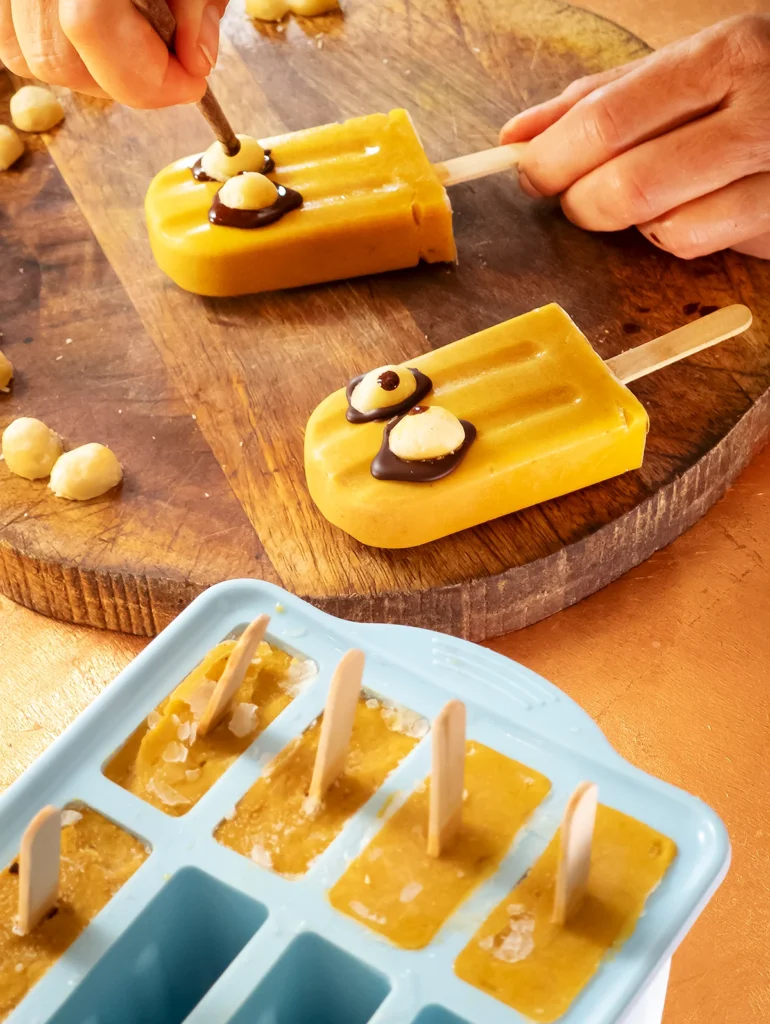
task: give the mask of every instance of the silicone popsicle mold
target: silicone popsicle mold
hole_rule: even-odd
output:
[[[632,767],[613,750],[591,718],[556,687],[516,663],[467,642],[436,633],[394,625],[363,625],[335,619],[271,584],[246,579],[221,584],[205,592],[154,640],[0,800],[0,865],[10,862],[31,816],[45,804],[86,803],[151,845],[151,856],[9,1017],[11,1024],[224,1024],[305,1024],[413,1024],[432,1020],[461,1024],[515,1024],[526,1019],[453,975],[453,962],[474,931],[544,849],[556,829],[570,791],[584,778],[598,782],[602,802],[636,817],[671,837],[680,851],[629,940],[609,957],[563,1019],[564,1024],[613,1024],[630,1012],[682,939],[725,875],[731,851],[719,817],[699,800]],[[332,671],[341,654],[354,645],[367,652],[366,688],[432,719],[451,695],[464,700],[468,713],[468,735],[545,774],[554,787],[514,843],[499,871],[464,903],[425,950],[414,952],[397,949],[331,907],[325,895],[351,859],[383,824],[377,814],[394,793],[405,797],[429,772],[430,738],[423,739],[301,879],[289,881],[218,844],[211,833],[263,771],[264,765],[321,712]],[[141,721],[216,644],[263,611],[270,614],[269,642],[315,660],[319,674],[189,812],[179,819],[168,816],[105,779],[101,768]]]

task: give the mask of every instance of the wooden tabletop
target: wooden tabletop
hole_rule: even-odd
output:
[[[733,842],[733,864],[728,878],[675,957],[664,1024],[764,1024],[770,1017],[770,826],[767,822],[770,722],[770,448],[758,456],[727,495],[690,532],[615,583],[567,611],[488,645],[543,674],[577,700],[598,722],[614,746],[633,763],[705,799],[725,820]],[[7,787],[146,644],[145,640],[64,625],[47,620],[0,598],[0,751],[0,788]],[[768,0],[682,0],[674,6],[659,0],[640,5],[630,0],[592,0],[582,5],[619,22],[655,46],[747,8],[770,12]]]

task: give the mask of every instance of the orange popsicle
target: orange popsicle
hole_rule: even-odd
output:
[[[198,156],[178,161],[161,171],[151,183],[146,200],[146,214],[152,251],[159,266],[182,288],[206,296],[229,296],[293,287],[412,266],[420,262],[455,261],[451,205],[437,169],[429,162],[406,110],[394,110],[387,114],[374,114],[263,140],[276,167],[268,174],[274,182],[300,193],[303,203],[270,225],[249,230],[212,224],[207,217],[221,181],[195,181],[190,171]]]

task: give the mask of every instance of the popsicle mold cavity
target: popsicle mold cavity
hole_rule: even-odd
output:
[[[340,832],[345,824],[383,784],[388,776],[428,731],[428,722],[415,713],[389,705],[372,696],[362,696],[357,706],[350,746],[342,775],[331,787],[320,804],[313,803],[307,796],[312,775],[320,732],[321,718],[276,757],[237,807],[234,817],[221,823],[215,835],[219,842],[243,854],[260,866],[290,877],[302,875]]]
[[[550,790],[550,782],[539,773],[473,740],[466,745],[465,783],[466,787],[461,830],[448,851],[437,859],[427,853],[428,814],[430,795],[430,781],[421,784],[351,865],[330,892],[330,902],[338,910],[353,917],[404,949],[420,949],[427,945],[457,908],[483,880],[495,872],[517,833]]]
[[[198,724],[237,641],[229,640],[218,644],[204,659],[148,717],[106,766],[105,776],[169,815],[181,816],[193,807],[255,739],[287,706],[314,672],[314,664],[293,656],[262,642],[232,703],[232,708],[219,725],[204,736],[198,736]]]
[[[560,843],[558,832],[530,872],[486,920],[457,959],[454,970],[461,979],[495,997],[526,1016],[547,1024],[560,1018],[595,974],[608,949],[616,948],[631,935],[651,892],[657,887],[678,852],[671,839],[621,812],[599,805],[591,857],[591,871],[586,896],[566,927],[551,922]]]
[[[310,494],[325,518],[358,540],[375,547],[400,548],[421,544],[618,475],[641,466],[649,417],[638,399],[617,380],[566,313],[557,304],[550,304],[410,361],[409,365],[428,375],[433,382],[432,401],[474,426],[479,434],[455,472],[419,485],[409,479],[375,479],[370,467],[384,441],[381,423],[350,424],[346,417],[348,402],[343,388],[318,405],[308,421],[305,438],[305,468]]]
[[[263,142],[275,162],[274,181],[302,195],[303,205],[261,231],[226,231],[208,221],[218,182],[191,180],[190,170],[197,158],[180,160],[161,171],[150,185],[145,205],[151,246],[158,265],[181,287],[203,295],[226,296],[292,287],[412,266],[420,262],[454,261],[456,254],[448,196],[424,151],[406,111],[396,110],[287,134]]]
[[[12,861],[0,874],[0,1019],[4,1019],[70,946],[92,920],[144,862],[150,853],[140,841],[91,809],[80,808],[76,810],[65,810],[62,815],[60,895],[56,907],[26,936],[16,935],[12,928],[18,905],[19,867],[17,860]]]

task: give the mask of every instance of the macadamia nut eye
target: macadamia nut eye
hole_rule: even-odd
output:
[[[406,461],[419,461],[439,459],[451,454],[460,448],[465,441],[465,431],[460,420],[445,408],[438,406],[416,406],[394,426],[390,434],[389,443],[391,452],[399,458]]]
[[[359,412],[366,413],[399,405],[406,400],[415,392],[417,384],[414,375],[409,369],[392,365],[386,365],[375,369],[364,375],[351,394],[350,405]]]
[[[229,156],[221,143],[216,141],[206,150],[201,159],[201,168],[208,177],[216,181],[225,182],[229,179],[244,172],[261,172],[265,166],[265,151],[259,141],[250,136],[238,134],[237,137],[240,143],[240,151],[233,156]]]
[[[232,209],[243,210],[258,210],[267,208],[275,204],[278,198],[278,191],[274,183],[263,174],[256,172],[245,172],[229,179],[222,186],[218,193],[220,202]]]

